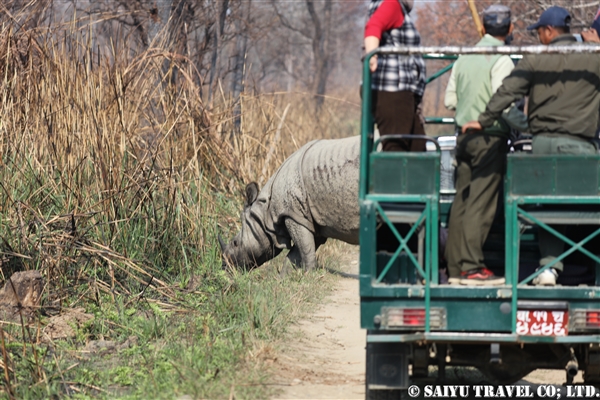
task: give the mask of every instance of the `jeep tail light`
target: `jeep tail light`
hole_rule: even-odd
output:
[[[425,322],[426,316],[425,309],[404,309],[403,316],[403,326],[425,326]]]
[[[426,312],[425,308],[407,307],[408,308],[398,307],[382,307],[381,312],[381,327],[386,329],[411,330],[422,328],[424,328],[426,323]],[[436,307],[430,309],[430,328],[438,330],[446,328],[446,312],[445,308],[440,308]]]
[[[600,328],[600,310],[588,310],[586,313],[586,327],[589,328]]]
[[[600,331],[600,309],[575,309],[570,312],[570,319],[569,321],[570,331]]]

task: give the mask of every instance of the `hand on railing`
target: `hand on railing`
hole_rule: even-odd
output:
[[[581,33],[582,38],[584,42],[593,43],[600,43],[600,38],[598,33],[594,28],[590,28],[583,31]]]
[[[369,64],[370,70],[372,73],[376,71],[377,69],[378,63],[378,59],[377,55],[373,55],[369,61]]]

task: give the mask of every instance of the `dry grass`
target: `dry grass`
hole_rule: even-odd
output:
[[[187,236],[201,253],[213,244],[200,221],[217,213],[219,194],[233,195],[252,179],[264,183],[282,160],[307,141],[316,138],[339,137],[357,133],[358,112],[358,104],[338,99],[327,101],[319,117],[315,116],[313,98],[306,94],[244,94],[240,101],[242,113],[239,132],[234,130],[233,102],[223,94],[211,110],[204,104],[196,71],[185,59],[156,48],[134,55],[128,53],[126,43],[114,44],[109,54],[97,55],[90,47],[89,33],[73,24],[52,32],[22,31],[14,33],[11,24],[0,28],[0,73],[2,89],[0,101],[0,153],[3,165],[0,199],[4,224],[11,237],[5,237],[5,253],[20,260],[28,268],[40,268],[57,277],[65,272],[64,263],[82,262],[69,258],[69,247],[74,246],[115,272],[120,269],[138,281],[149,275],[155,276],[153,285],[164,288],[166,284],[157,278],[152,266],[127,253],[118,243],[131,229],[132,221],[150,228],[143,230],[158,239],[170,230]],[[34,258],[25,249],[35,247],[39,250]],[[111,282],[105,286],[115,287],[119,283]]]
[[[233,342],[251,321],[262,321],[259,328],[267,332],[280,331],[286,320],[284,309],[269,310],[275,291],[243,291],[229,300],[230,293],[262,277],[225,277],[220,268],[220,256],[215,242],[217,229],[236,230],[241,189],[251,180],[263,184],[286,157],[309,140],[358,134],[359,108],[357,95],[327,99],[321,113],[315,113],[313,96],[303,93],[279,93],[263,94],[247,91],[240,100],[241,124],[236,129],[234,102],[223,93],[209,108],[202,99],[202,78],[185,57],[161,50],[160,45],[133,55],[127,43],[114,43],[109,51],[99,55],[91,46],[90,30],[77,21],[50,29],[15,27],[14,23],[0,19],[0,269],[3,281],[15,271],[38,269],[47,281],[42,308],[56,310],[81,304],[106,318],[90,326],[87,337],[111,337],[114,326],[128,324],[130,320],[123,310],[136,306],[149,308],[153,313],[190,309],[206,314],[206,322],[194,321],[192,330],[183,334],[212,347],[214,338],[206,326],[231,322],[236,329],[223,331]],[[69,360],[60,358],[42,362],[28,375],[24,370],[5,368],[5,394],[28,393],[24,388],[52,393],[70,390],[59,365]],[[180,334],[165,316],[158,335],[155,319],[137,321],[152,339]],[[95,375],[69,370],[68,375],[79,382],[78,390],[98,394]],[[190,357],[190,366],[213,362],[203,349],[198,356]],[[2,344],[5,365],[18,365],[17,354],[7,350]],[[237,357],[244,355],[240,345],[222,341],[222,346]],[[194,375],[206,367],[190,367],[190,381],[213,391]],[[261,303],[264,309],[239,311],[248,301]],[[54,390],[46,375],[65,381]],[[297,289],[308,293],[310,280]],[[172,355],[175,360],[182,349],[177,346]],[[32,342],[23,332],[21,342]],[[277,296],[295,296],[287,290]],[[231,356],[219,356],[234,363]]]

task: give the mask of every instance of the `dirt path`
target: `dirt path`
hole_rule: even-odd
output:
[[[274,381],[275,385],[281,386],[282,392],[274,399],[364,399],[365,344],[367,331],[360,329],[358,280],[340,277],[335,288],[316,312],[293,328],[288,340],[288,346],[283,349],[276,362],[274,370],[278,371]],[[352,254],[348,256],[348,265],[341,270],[355,274],[358,273],[358,252],[354,249]]]
[[[274,364],[275,373],[270,384],[280,388],[280,393],[272,399],[296,399],[364,399],[365,393],[364,383],[366,331],[360,328],[358,280],[340,277],[333,291],[324,301],[320,308],[313,314],[293,327],[288,337],[288,343],[282,350]],[[529,385],[534,389],[540,384],[562,385],[566,379],[564,371],[548,370],[536,370],[517,384]],[[353,250],[344,257],[348,259],[347,266],[339,269],[352,273],[358,273],[358,250]],[[575,379],[576,383],[582,383],[581,372]],[[479,384],[480,380],[461,384]]]

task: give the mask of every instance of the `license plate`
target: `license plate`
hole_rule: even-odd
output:
[[[568,311],[564,310],[517,310],[517,334],[525,336],[568,336]]]

